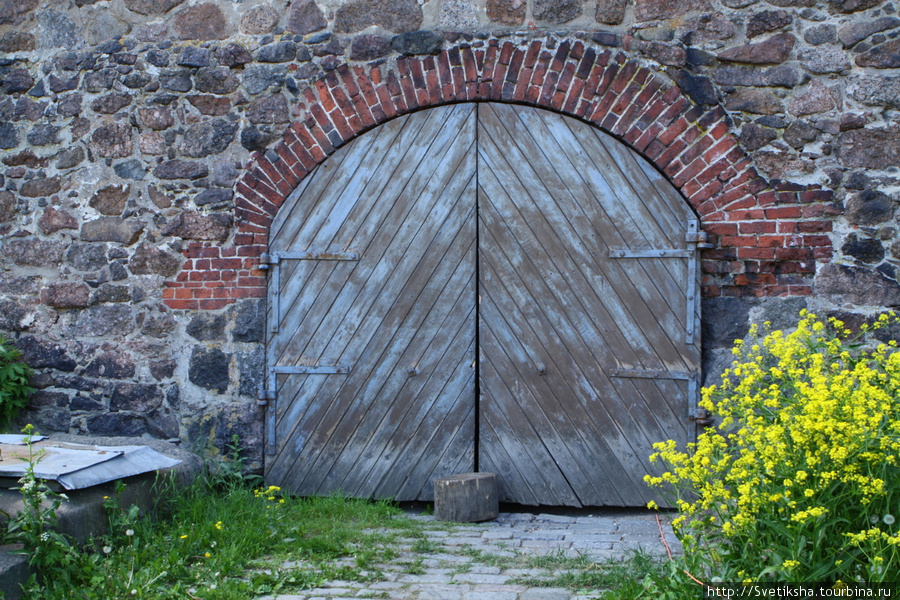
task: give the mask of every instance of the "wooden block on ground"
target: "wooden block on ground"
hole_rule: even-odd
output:
[[[434,514],[436,519],[441,521],[476,522],[491,520],[497,517],[499,508],[496,475],[492,473],[481,472],[460,474],[436,479],[434,485]]]

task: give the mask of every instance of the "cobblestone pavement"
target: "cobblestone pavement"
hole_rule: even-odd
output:
[[[620,559],[638,548],[650,555],[665,555],[666,551],[654,513],[647,511],[613,512],[565,514],[501,513],[495,521],[478,524],[447,524],[423,515],[408,515],[426,523],[427,543],[414,546],[415,540],[404,541],[398,557],[382,567],[386,580],[370,583],[331,581],[319,588],[296,594],[260,597],[256,600],[329,600],[335,598],[406,600],[587,600],[596,596],[591,594],[583,595],[562,588],[532,587],[515,583],[518,578],[547,578],[560,572],[541,568],[508,568],[497,564],[523,563],[523,560],[505,561],[498,557],[511,558],[550,555],[573,557],[584,556],[597,563]],[[666,542],[673,553],[681,552],[669,526],[662,524]],[[285,566],[301,566],[298,562]]]

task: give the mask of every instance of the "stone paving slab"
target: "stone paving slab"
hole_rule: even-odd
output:
[[[437,546],[434,552],[420,554],[411,550],[416,540],[406,539],[393,563],[380,566],[387,581],[361,583],[342,581],[329,582],[316,589],[298,593],[261,596],[255,600],[332,600],[339,598],[394,600],[590,600],[596,596],[589,593],[583,595],[561,588],[529,587],[515,583],[517,577],[548,578],[558,572],[535,568],[503,568],[482,562],[483,555],[514,557],[518,555],[531,556],[560,555],[574,557],[585,556],[596,562],[618,561],[636,549],[662,557],[666,554],[654,513],[647,511],[602,512],[602,514],[500,513],[495,520],[482,524],[448,525],[427,515],[411,514],[407,516],[425,523],[427,539]],[[678,553],[681,549],[669,526],[663,524],[665,540],[672,552]],[[405,571],[414,560],[420,570],[412,574]],[[296,567],[299,563],[291,560],[285,567]]]

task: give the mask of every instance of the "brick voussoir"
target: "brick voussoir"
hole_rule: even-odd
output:
[[[289,133],[285,137],[285,147],[287,151],[294,156],[297,161],[295,169],[298,173],[301,166],[305,172],[304,177],[319,163],[314,157],[298,135],[291,129]],[[319,150],[323,160],[325,155]]]
[[[278,145],[276,151],[289,172],[285,174],[285,180],[289,182],[294,188],[307,175],[309,171],[288,143],[284,142]]]
[[[508,68],[505,77],[506,82],[516,84],[519,79],[525,56],[525,50],[519,48],[514,51],[508,64]]]
[[[729,116],[721,107],[705,108],[693,104],[681,91],[624,53],[564,42],[550,50],[541,39],[519,44],[510,41],[488,40],[483,48],[474,49],[466,43],[444,49],[436,56],[404,57],[367,67],[342,65],[310,86],[303,108],[308,116],[288,126],[281,144],[274,148],[279,158],[273,165],[264,154],[254,153],[252,167],[236,186],[235,215],[239,217],[234,238],[238,257],[251,247],[266,243],[268,228],[281,202],[296,185],[339,146],[356,135],[395,116],[415,110],[463,100],[510,100],[547,108],[586,119],[618,135],[651,160],[679,187],[707,224],[749,224],[719,241],[745,250],[750,269],[770,271],[770,263],[797,259],[774,254],[775,245],[787,243],[783,235],[766,235],[759,245],[747,246],[750,237],[772,232],[766,220],[804,221],[797,243],[803,246],[807,263],[830,255],[831,245],[824,205],[833,201],[831,191],[809,186],[780,187],[760,177],[731,130]],[[785,267],[795,279],[758,272],[744,273],[740,280],[722,270],[718,276],[704,281],[705,289],[727,295],[806,292],[810,286],[795,277],[809,267],[798,265]],[[241,281],[249,293],[265,296],[265,281],[256,273],[231,280],[231,274],[206,282],[220,287],[200,288],[224,296],[203,298],[198,301],[232,302]],[[786,201],[811,207],[802,217],[772,212]],[[172,297],[166,302],[199,300]],[[189,264],[190,272],[202,271]]]
[[[321,79],[313,82],[312,87],[318,99],[317,103],[325,112],[329,112],[336,106],[336,102],[332,95],[326,81]],[[316,103],[314,96],[311,94],[307,96],[307,100],[311,103]]]

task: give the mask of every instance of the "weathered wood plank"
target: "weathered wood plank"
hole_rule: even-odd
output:
[[[475,326],[472,315],[476,283],[470,268],[474,253],[474,231],[470,230],[464,235],[457,235],[457,239],[468,238],[469,248],[446,254],[441,266],[452,257],[461,258],[450,277],[439,271],[430,276],[430,282],[445,282],[444,287],[432,294],[433,285],[424,287],[419,297],[411,302],[413,308],[401,325],[393,342],[377,361],[393,371],[377,393],[381,405],[367,410],[364,422],[353,431],[324,481],[326,487],[381,489],[392,488],[395,495],[403,481],[398,464],[416,464],[406,459],[411,454],[417,454],[421,444],[439,430],[445,439],[452,436],[474,396],[474,383],[468,373],[453,368],[461,362],[471,361],[470,348],[475,336]],[[368,474],[347,485],[336,482],[348,471],[341,464]],[[468,394],[467,405],[460,405],[455,401],[464,388]],[[407,342],[401,334],[412,330],[413,336]],[[406,297],[411,285],[399,293]],[[414,376],[408,375],[411,368],[417,369]],[[432,457],[419,457],[428,463]],[[416,273],[428,273],[424,267]],[[455,372],[463,377],[450,377]],[[427,422],[436,428],[426,427]]]
[[[555,171],[565,165],[565,147],[556,148],[555,168],[542,159],[541,146],[530,141],[530,135],[525,133],[509,134],[505,124],[514,122],[511,118],[501,119],[497,114],[482,114],[481,124],[488,130],[480,138],[483,166],[502,175],[503,181],[492,182],[496,191],[508,192],[511,202],[528,202],[539,221],[528,220],[527,227],[540,227],[540,235],[535,245],[555,244],[553,258],[577,267],[550,271],[551,277],[572,279],[584,270],[582,277],[589,278],[583,293],[596,297],[613,319],[595,325],[599,327],[618,327],[623,335],[618,350],[630,349],[643,361],[655,360],[659,351],[650,340],[650,334],[644,330],[644,324],[655,321],[654,303],[634,303],[621,296],[627,289],[631,295],[635,285],[625,265],[606,261],[607,249],[596,245],[597,238],[604,240],[614,237],[618,238],[626,233],[612,216],[590,224],[577,217],[580,212],[596,209],[596,203],[590,203],[592,196],[589,190],[579,189],[578,193],[568,192],[568,186],[594,174],[584,174],[572,166],[567,178],[560,177]],[[574,234],[562,242],[558,238],[558,232],[574,230]],[[488,197],[502,199],[501,193],[492,191]],[[652,287],[652,282],[647,279],[636,284]],[[673,348],[669,350],[674,359],[677,355]],[[554,219],[552,223],[545,222],[548,216]],[[661,296],[657,302],[666,302]],[[596,271],[591,264],[599,266]],[[565,209],[556,208],[561,204]]]
[[[402,281],[403,274],[409,272],[412,265],[407,265],[406,271],[396,271],[393,265],[416,231],[411,227],[404,227],[404,237],[398,239],[396,247],[387,247],[393,231],[391,227],[406,218],[405,208],[413,203],[408,199],[401,201],[389,196],[382,196],[378,212],[371,210],[360,218],[377,220],[376,224],[365,222],[354,227],[354,236],[375,237],[381,232],[384,237],[382,247],[375,245],[373,251],[363,255],[363,259],[345,271],[339,265],[332,270],[330,279],[317,279],[318,294],[310,293],[293,306],[296,321],[288,323],[285,329],[293,333],[289,347],[299,346],[291,354],[292,360],[320,361],[341,359],[354,328],[358,334],[351,352],[359,354],[379,324],[380,319],[366,317],[368,309],[377,301],[379,293],[387,293],[383,289],[393,281]],[[396,191],[420,189],[428,182],[410,170],[408,186],[404,188],[397,184]],[[428,212],[428,205],[417,209],[412,218],[420,221]],[[313,381],[308,393],[316,394],[327,381]],[[332,343],[332,338],[338,329],[343,344]],[[396,211],[398,221],[386,219],[384,215]],[[413,143],[402,152],[422,146]],[[293,415],[285,414],[289,422],[296,423]],[[462,157],[466,152],[458,148],[454,152]],[[454,184],[461,188],[466,184],[459,179]],[[347,361],[356,362],[356,356],[347,356]],[[384,230],[383,223],[393,224]],[[444,177],[452,177],[452,169]],[[438,151],[437,158],[445,156]],[[366,331],[369,337],[361,337]],[[439,210],[448,210],[445,205]],[[437,186],[444,185],[438,180]]]
[[[503,139],[497,156],[515,167],[515,172],[522,181],[521,188],[513,197],[523,199],[530,190],[543,189],[546,193],[537,212],[550,222],[548,227],[554,231],[572,230],[575,235],[566,241],[578,257],[589,257],[598,268],[598,273],[611,284],[611,296],[597,294],[601,302],[610,297],[608,308],[616,317],[614,322],[625,328],[630,323],[632,328],[624,331],[630,345],[640,351],[660,354],[660,360],[677,360],[678,352],[669,345],[648,342],[649,334],[643,325],[662,318],[667,332],[684,331],[684,312],[658,311],[656,305],[684,295],[684,291],[675,286],[663,293],[648,296],[645,302],[634,303],[635,291],[652,292],[657,284],[652,277],[645,274],[642,262],[608,263],[608,248],[596,244],[593,234],[604,240],[622,238],[616,245],[631,245],[645,237],[643,223],[634,216],[631,204],[641,204],[638,200],[622,201],[617,195],[629,193],[619,181],[614,185],[607,182],[609,167],[602,172],[589,161],[591,153],[604,150],[583,144],[593,142],[592,136],[565,137],[567,129],[550,132],[540,121],[523,129],[517,116],[531,115],[537,110],[524,107],[495,107],[496,118],[482,119],[486,126],[491,126],[492,138]],[[544,118],[550,124],[556,123],[562,116],[550,115]],[[590,225],[580,216],[587,214],[590,219]],[[621,298],[626,289],[631,297]],[[482,136],[485,145],[491,141]],[[664,247],[668,241],[657,241]]]
[[[497,263],[504,259],[490,248],[502,248],[507,251],[517,242],[504,235],[498,243],[489,234],[497,229],[484,226],[481,258],[482,288],[482,308],[481,337],[487,340],[484,331],[501,325],[504,318],[514,317],[521,312],[527,314],[507,329],[511,331],[504,342],[506,347],[527,339],[532,356],[521,356],[516,362],[529,364],[531,385],[539,385],[540,401],[558,419],[569,413],[578,426],[562,427],[566,439],[583,438],[583,443],[594,448],[575,451],[576,455],[598,467],[598,473],[602,473],[606,465],[616,462],[624,463],[633,470],[642,468],[630,446],[628,426],[622,427],[614,421],[606,406],[620,403],[616,391],[595,359],[587,358],[591,351],[583,338],[591,339],[593,348],[602,353],[607,347],[603,339],[586,327],[579,329],[570,323],[567,316],[573,309],[560,308],[549,294],[538,270],[520,263],[517,270]],[[536,366],[542,363],[560,388],[565,390],[577,404],[568,404],[566,411],[558,407],[553,391],[546,388],[545,377],[534,377]],[[589,492],[589,485],[578,491],[586,497],[594,498],[598,494]],[[493,388],[493,383],[482,378],[482,387]],[[595,401],[598,395],[608,399],[602,406]],[[583,358],[579,362],[573,358],[573,352]],[[515,435],[521,435],[525,430],[513,429]],[[520,399],[524,396],[519,391],[512,398]],[[617,459],[610,459],[608,445]],[[628,420],[631,413],[624,411],[624,421]],[[614,504],[610,499],[596,504]],[[528,414],[536,413],[536,408],[527,409]],[[494,358],[485,348],[484,355]],[[631,423],[631,427],[640,427],[640,423]],[[490,214],[485,209],[481,215]]]
[[[396,200],[405,183],[417,188],[427,175],[417,172],[418,164],[435,141],[430,135],[421,136],[420,120],[430,127],[446,122],[454,124],[464,113],[454,119],[447,115],[443,121],[439,112],[405,125],[400,131],[396,143],[383,148],[385,159],[373,154],[371,168],[356,172],[357,178],[366,182],[362,191],[347,198],[343,196],[344,181],[335,189],[329,188],[310,200],[320,218],[310,220],[311,225],[304,228],[306,237],[300,245],[330,246],[334,249],[353,247],[367,256],[367,264],[375,264],[374,259],[384,251],[384,243],[376,234],[388,214],[401,219],[399,212],[402,208],[381,199]],[[314,323],[320,322],[324,313],[339,294],[350,295],[354,290],[345,290],[340,282],[351,282],[347,271],[365,267],[365,265],[343,265],[327,263],[300,265],[293,261],[288,261],[286,268],[298,269],[298,275],[292,277],[288,270],[282,278],[284,289],[281,296],[284,306],[283,315],[301,315]],[[284,336],[279,346],[278,354],[288,353],[296,358],[303,355],[306,341],[295,336]],[[334,205],[344,206],[348,221],[342,224],[335,223]],[[283,323],[284,328],[298,332],[305,331],[299,323]],[[320,233],[311,227],[317,223],[327,230]],[[445,127],[446,135],[456,135],[456,130]],[[354,153],[367,154],[366,148],[362,147]],[[439,156],[446,150],[439,148],[435,153]],[[366,281],[360,276],[355,276],[354,281]],[[298,241],[291,241],[291,247],[298,246]],[[448,142],[447,151],[453,146]],[[383,164],[387,168],[376,168]]]
[[[595,166],[587,172],[601,172],[608,188],[614,194],[598,196],[607,212],[617,223],[628,220],[635,225],[623,230],[623,242],[632,249],[661,248],[686,248],[684,237],[687,220],[694,216],[686,202],[676,193],[678,203],[670,202],[676,197],[662,198],[647,179],[645,170],[634,167],[635,157],[634,153],[600,132],[589,131],[566,124],[565,130],[558,126],[554,128],[554,134],[559,135],[562,143],[581,144],[585,151],[582,160]],[[642,261],[622,265],[633,274],[642,273],[646,275],[644,282],[637,289],[645,293],[650,303],[654,302],[652,295],[655,287],[659,297],[680,303],[685,296],[684,281],[688,261],[666,259],[662,261]],[[674,323],[663,324],[670,336],[675,336],[678,329],[685,330],[684,314],[673,311]],[[588,178],[588,183],[599,191],[597,177]]]
[[[376,284],[358,294],[352,305],[343,314],[345,320],[335,323],[341,327],[324,347],[323,357],[340,351],[343,358],[356,364],[357,368],[348,380],[349,390],[359,389],[358,394],[347,396],[348,410],[333,410],[323,416],[323,424],[315,428],[320,432],[328,432],[327,439],[338,440],[338,445],[325,443],[316,460],[322,467],[311,466],[306,477],[314,488],[341,447],[341,443],[357,418],[366,412],[386,410],[384,406],[369,401],[380,396],[378,390],[383,386],[382,377],[390,375],[389,367],[418,328],[419,323],[404,324],[405,316],[412,310],[415,316],[427,313],[428,304],[409,306],[419,293],[401,293],[406,281],[419,281],[415,276],[423,259],[423,253],[431,247],[435,250],[432,262],[441,260],[443,243],[434,243],[435,237],[453,239],[466,214],[472,214],[462,208],[452,212],[450,203],[432,204],[434,192],[423,194],[427,201],[416,207],[406,219],[395,225],[402,233],[397,234],[369,281]],[[467,183],[459,178],[446,183],[442,177],[437,184],[446,194],[459,195]],[[360,324],[351,331],[346,325],[351,324]],[[384,356],[389,362],[379,361],[378,356]],[[444,283],[435,281],[440,290]],[[384,399],[390,401],[390,394],[385,394]]]
[[[282,330],[268,346],[269,362],[286,365],[352,364],[350,374],[279,375],[278,455],[267,463],[267,475],[299,493],[324,494],[340,489],[357,496],[431,499],[435,478],[472,470],[475,439],[475,394],[480,396],[480,468],[498,473],[501,499],[529,504],[639,505],[655,497],[642,484],[651,442],[671,437],[688,442],[692,435],[685,381],[611,378],[613,368],[692,372],[699,366],[699,344],[684,347],[688,285],[687,259],[609,259],[609,248],[686,248],[684,233],[691,212],[678,193],[638,155],[606,135],[572,119],[526,107],[482,104],[449,106],[401,117],[345,146],[305,180],[274,219],[270,249],[362,253],[360,262],[286,261],[282,271]],[[476,350],[480,380],[475,381]]]
[[[600,476],[625,494],[622,500],[599,499],[600,503],[642,504],[652,495],[643,488],[641,476],[651,468],[647,460],[652,442],[683,434],[686,411],[672,410],[670,403],[660,402],[659,387],[655,382],[618,382],[613,386],[606,377],[586,377],[584,365],[604,371],[627,359],[627,364],[668,368],[684,366],[681,349],[668,337],[666,329],[683,332],[684,311],[676,311],[679,299],[666,299],[641,264],[631,269],[610,262],[607,252],[610,238],[667,248],[671,239],[658,235],[659,222],[645,223],[648,209],[661,197],[637,198],[633,187],[619,199],[620,190],[607,182],[597,168],[558,141],[534,110],[521,107],[481,107],[479,124],[480,194],[481,235],[482,297],[495,297],[503,291],[521,299],[503,298],[497,312],[510,319],[521,309],[523,315],[500,336],[506,352],[518,342],[530,347],[513,362],[543,361],[564,373],[560,384],[548,385],[547,375],[531,380],[515,365],[506,365],[482,377],[482,386],[516,389],[503,401],[520,404],[529,418],[538,413],[550,418],[560,430],[555,437],[542,430],[536,436],[564,471],[576,493],[598,503],[599,492],[576,475],[577,467],[569,458],[593,453],[593,464],[617,463],[619,474]],[[601,380],[613,391],[603,396],[604,412],[621,437],[609,439],[611,451],[604,460],[595,449],[578,443],[579,435],[595,417],[581,415],[582,396],[597,396],[596,383]],[[529,433],[523,425],[500,422],[492,428],[515,462],[522,450],[509,452],[509,439]],[[489,313],[483,300],[480,327],[483,348],[500,317]],[[508,384],[488,380],[509,371],[519,374]],[[613,294],[597,293],[598,282],[612,280]],[[642,175],[632,162],[624,167],[630,176]],[[585,155],[596,149],[582,144],[573,146]],[[482,369],[499,354],[496,348],[482,363]],[[531,393],[531,398],[515,386],[524,384]],[[493,416],[486,413],[482,408],[482,420],[490,422]],[[653,274],[675,280],[666,272]],[[532,307],[541,307],[539,318]],[[489,455],[482,439],[482,453]],[[604,349],[610,341],[615,349]],[[617,318],[609,319],[611,309]]]
[[[321,205],[310,214],[328,214],[317,222],[318,231],[300,228],[293,246],[310,249],[317,240],[328,239],[332,250],[343,247],[361,251],[361,260],[348,271],[315,267],[306,281],[290,290],[297,297],[283,326],[294,334],[283,349],[288,361],[354,363],[350,375],[323,376],[295,386],[298,397],[280,411],[279,436],[304,442],[277,456],[268,472],[298,493],[325,494],[342,489],[359,496],[400,497],[408,491],[431,496],[433,479],[463,465],[471,471],[474,442],[474,378],[458,366],[472,361],[474,334],[474,282],[471,267],[474,263],[474,128],[472,107],[451,107],[412,118],[424,123],[421,128],[407,125],[402,129],[416,132],[416,137],[386,148],[390,156],[377,162],[391,165],[388,175],[371,175],[361,166],[353,176],[369,182],[377,178],[378,195],[361,199],[351,208],[334,208],[335,196],[324,191],[312,201]],[[433,450],[417,468],[418,482],[407,476],[416,465],[412,462],[424,446]],[[434,371],[409,378],[408,369],[415,365]],[[432,458],[445,456],[443,466]],[[459,437],[466,441],[460,453]]]

